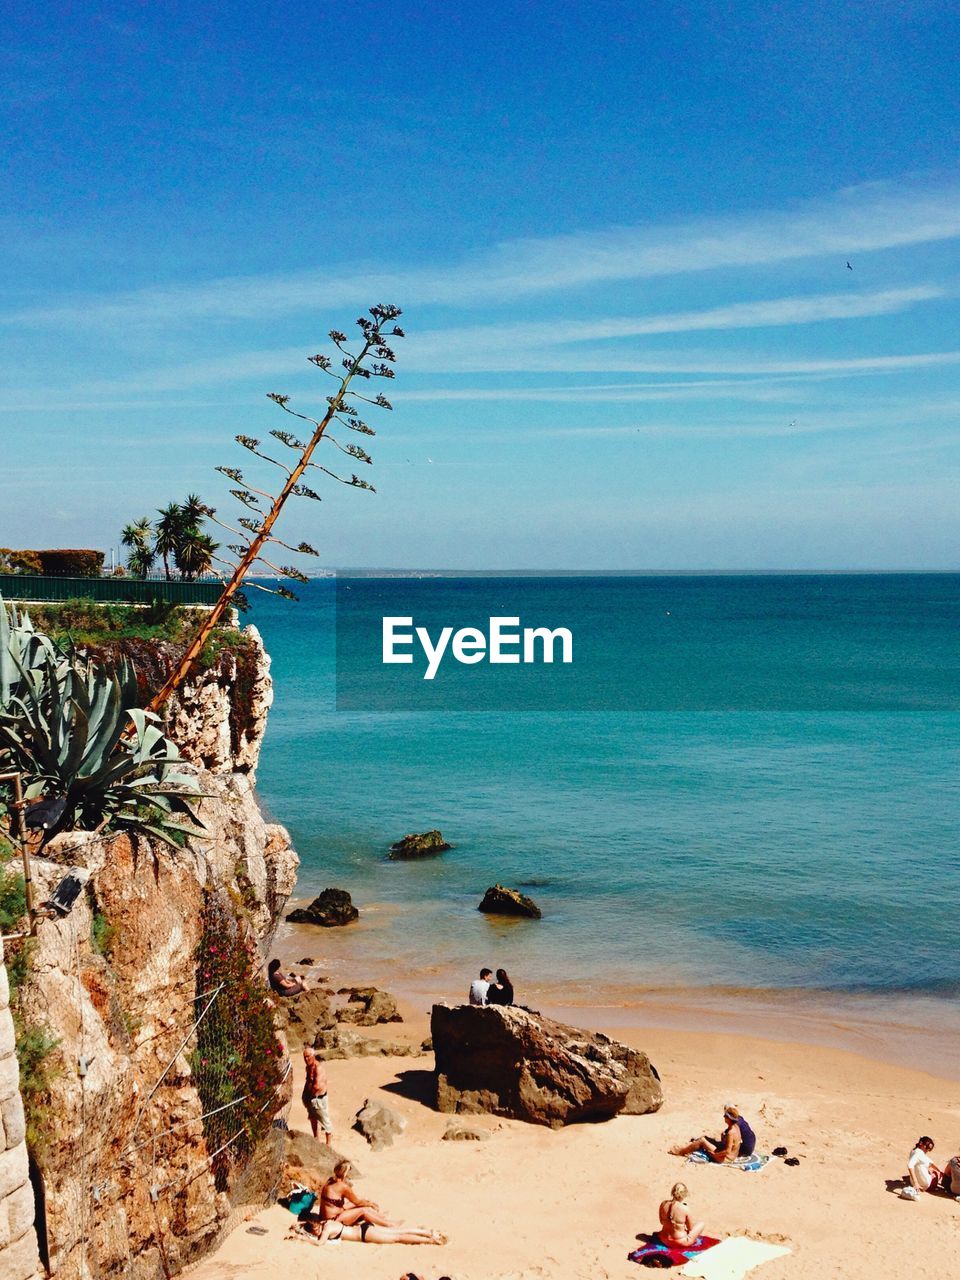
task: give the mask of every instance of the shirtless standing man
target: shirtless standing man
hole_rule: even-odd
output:
[[[316,1056],[314,1049],[309,1046],[304,1046],[303,1053],[306,1072],[302,1099],[307,1112],[314,1139],[319,1139],[318,1128],[322,1126],[327,1146],[331,1143],[332,1126],[330,1118],[328,1102],[328,1081],[324,1065]]]

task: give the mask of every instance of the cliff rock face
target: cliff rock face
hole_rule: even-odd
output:
[[[660,1109],[663,1099],[659,1077],[647,1056],[601,1034],[577,1029],[520,1007],[433,1006],[431,1024],[436,1066],[436,1104],[439,1111],[451,1113],[490,1113],[557,1128],[570,1123],[608,1119],[618,1114],[642,1114]]]
[[[253,782],[272,692],[268,661],[255,634],[255,670],[247,669],[238,695],[238,672],[226,660],[187,689],[171,712],[171,730],[185,757],[198,765],[205,796],[199,811],[210,837],[174,849],[159,842],[85,833],[63,833],[33,862],[39,901],[48,895],[68,865],[88,868],[91,886],[66,918],[39,924],[21,1004],[29,1022],[57,1040],[48,1097],[41,1101],[43,1138],[34,1154],[45,1206],[37,1216],[41,1251],[62,1280],[94,1280],[109,1276],[151,1280],[175,1272],[213,1246],[240,1205],[265,1198],[282,1158],[281,1132],[274,1129],[237,1178],[225,1174],[205,1136],[196,1071],[221,1069],[197,1058],[195,1023],[205,1001],[198,1000],[196,951],[203,931],[204,903],[214,897],[241,918],[248,935],[265,951],[294,883],[298,860],[284,828],[264,822],[256,802]],[[270,1097],[270,1114],[282,1110],[283,1096]],[[241,721],[232,702],[239,695],[244,706]],[[0,1275],[7,1272],[0,1234]],[[213,998],[233,1000],[229,990]]]

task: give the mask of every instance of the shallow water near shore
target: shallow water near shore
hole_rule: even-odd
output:
[[[890,680],[912,710],[551,711],[547,713],[335,711],[334,589],[328,580],[309,584],[296,605],[258,599],[251,615],[272,654],[276,694],[258,782],[266,807],[289,827],[302,860],[298,898],[332,884],[349,889],[361,910],[361,922],[345,930],[312,930],[302,952],[343,973],[387,980],[413,993],[453,998],[479,965],[506,966],[518,987],[545,1005],[606,1009],[608,1025],[642,1007],[645,1016],[675,1018],[673,1010],[708,1005],[712,1016],[728,1018],[730,1009],[781,1009],[804,1039],[805,1010],[876,1037],[878,1027],[920,1029],[956,1043],[960,981],[955,915],[960,889],[960,720],[951,707],[960,693],[960,581],[955,574],[823,578],[833,611],[844,613],[844,595],[882,665],[867,671],[867,648],[838,641],[830,661],[860,691]],[[771,687],[794,677],[773,620],[790,615],[792,653],[803,647],[804,608],[824,595],[806,578],[617,579],[617,609],[691,611],[707,600],[712,634],[729,655],[742,641],[752,611],[768,649],[765,676]],[[525,889],[544,909],[541,922],[492,920],[475,910],[484,889],[496,879]],[[455,848],[437,858],[410,864],[387,861],[388,845],[406,832],[439,827]],[[657,637],[647,637],[645,652],[621,663],[624,682],[658,664]],[[499,589],[510,609],[518,599],[534,610],[540,580],[524,579]],[[549,591],[568,594],[567,615],[576,623],[582,580],[553,581]],[[490,585],[467,578],[457,588],[475,609]],[[810,646],[818,645],[823,609],[811,623]]]

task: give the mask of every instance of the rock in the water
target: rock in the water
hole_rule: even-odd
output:
[[[392,1144],[395,1137],[402,1133],[406,1126],[406,1121],[395,1112],[367,1098],[355,1118],[353,1128],[362,1134],[373,1150],[376,1151]]]
[[[313,1045],[322,1031],[336,1026],[336,1017],[326,990],[311,988],[292,997],[283,997],[280,1008],[286,1019],[287,1043],[291,1054],[307,1044]]]
[[[519,891],[498,883],[486,890],[483,899],[478,908],[483,913],[519,916],[540,919],[542,914],[540,909],[532,899]]]
[[[663,1099],[659,1078],[647,1055],[596,1033],[573,1028],[531,1011],[515,1007],[433,1006],[431,1024],[435,1060],[436,1104],[441,1113],[488,1113],[556,1127],[571,1123],[607,1119],[619,1114],[642,1114],[660,1109]]]
[[[350,894],[345,890],[334,888],[327,888],[306,907],[294,910],[286,916],[287,921],[295,923],[305,923],[328,927],[340,926],[348,924],[358,919],[359,913],[357,908],[353,905]]]
[[[303,957],[298,963],[302,966],[313,966],[315,962],[313,957]]]
[[[478,1128],[469,1127],[454,1123],[450,1123],[442,1135],[442,1141],[479,1141],[488,1140],[491,1134]]]
[[[450,844],[444,840],[440,831],[436,829],[418,834],[408,834],[390,847],[389,858],[395,860],[407,860],[437,855],[451,848]]]
[[[348,1004],[337,1013],[339,1021],[362,1026],[372,1026],[382,1023],[403,1022],[395,998],[389,993],[373,987],[361,988],[343,988],[338,994],[348,994],[350,998]]]

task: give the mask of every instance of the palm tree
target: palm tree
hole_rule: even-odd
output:
[[[192,581],[198,576],[210,570],[213,556],[220,546],[209,535],[203,532],[196,526],[191,526],[184,534],[177,551],[177,564],[186,581]]]
[[[155,559],[155,553],[151,545],[152,527],[149,517],[143,517],[123,527],[121,538],[122,545],[131,548],[126,563],[133,574],[142,580],[146,578]]]
[[[178,547],[182,536],[184,520],[184,509],[178,503],[171,503],[158,511],[160,518],[155,527],[154,553],[162,558],[166,580],[171,579],[169,560],[170,556],[176,557]]]

